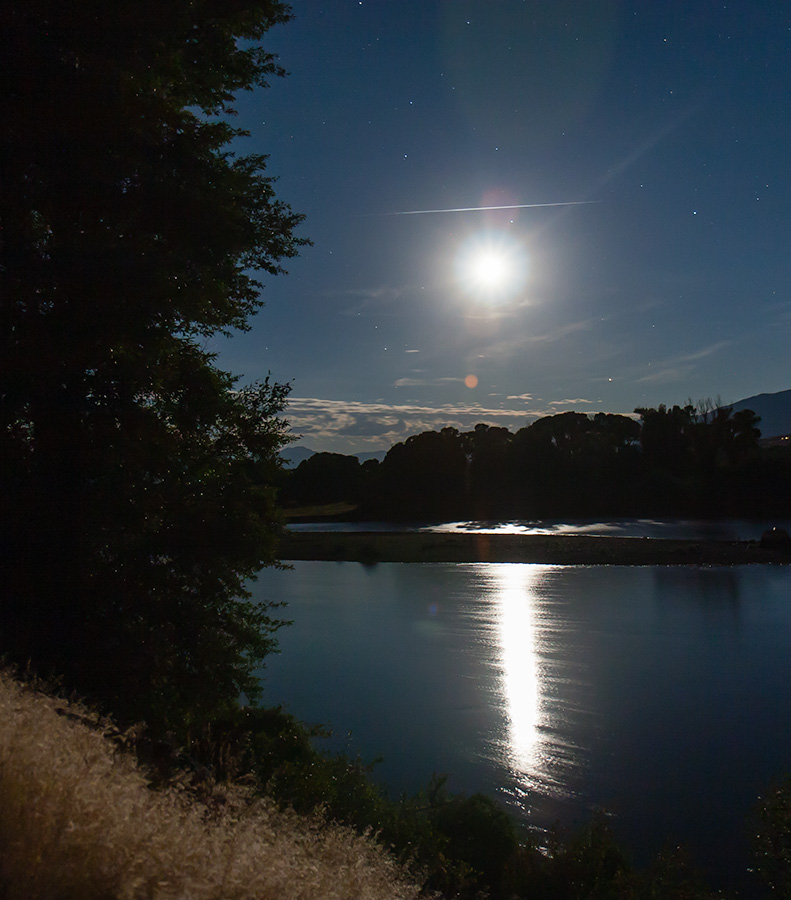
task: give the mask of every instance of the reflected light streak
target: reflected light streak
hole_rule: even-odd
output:
[[[504,691],[509,723],[509,730],[507,754],[510,762],[516,771],[525,775],[532,781],[542,755],[539,748],[539,726],[541,722],[541,694],[537,658],[537,639],[533,608],[533,589],[548,567],[525,564],[504,564],[497,567],[494,573],[498,593],[500,641]]]

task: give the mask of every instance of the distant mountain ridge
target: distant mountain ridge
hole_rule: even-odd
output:
[[[769,438],[781,435],[791,434],[791,389],[773,393],[764,393],[740,400],[732,404],[734,413],[747,408],[751,410],[762,419],[758,424],[762,438]]]
[[[304,460],[311,457],[317,452],[309,448],[302,446],[288,446],[281,450],[279,455],[283,461],[286,468],[295,468]]]

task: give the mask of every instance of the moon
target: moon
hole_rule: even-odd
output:
[[[496,290],[506,284],[513,271],[513,266],[506,253],[497,249],[482,249],[471,257],[469,267],[470,277],[475,286],[486,289]]]
[[[519,291],[525,280],[528,266],[527,253],[521,243],[504,234],[486,234],[473,236],[459,247],[456,260],[456,274],[459,284],[465,292],[479,299],[491,302],[509,298]]]

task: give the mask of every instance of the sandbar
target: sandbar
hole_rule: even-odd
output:
[[[353,561],[371,564],[382,562],[510,562],[571,565],[698,565],[791,564],[791,554],[788,550],[762,548],[757,541],[688,540],[580,535],[541,535],[419,532],[287,532],[281,536],[277,557],[285,562],[301,560]]]

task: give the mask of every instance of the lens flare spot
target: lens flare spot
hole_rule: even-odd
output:
[[[470,389],[474,389],[478,384],[478,379],[476,375],[472,374],[467,374],[464,380],[465,386]]]

